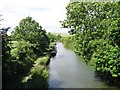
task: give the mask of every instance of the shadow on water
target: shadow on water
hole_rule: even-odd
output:
[[[109,84],[109,85],[93,71],[89,65],[88,65],[78,56],[71,50],[64,48],[63,44],[58,42],[57,45],[57,51],[58,51],[55,57],[51,58],[51,60],[49,66],[49,81],[48,79],[49,84],[49,88],[115,88],[113,86]],[[105,89],[101,89],[103,90]],[[109,90],[111,89],[107,89]]]
[[[103,74],[96,72],[95,74],[95,78],[98,79],[106,84],[107,86],[112,87],[116,87],[120,90],[120,77],[116,78],[107,78],[111,76],[107,76]]]

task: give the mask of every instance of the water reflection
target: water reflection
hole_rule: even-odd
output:
[[[56,56],[53,58],[51,58],[51,61],[49,67],[50,70],[49,75],[50,73],[49,82],[49,88],[107,88],[109,87],[98,78],[95,77],[95,74],[93,70],[83,62],[84,61],[79,58],[81,57],[79,57],[71,50],[64,48],[63,44],[59,42],[57,44],[57,51],[58,51]]]

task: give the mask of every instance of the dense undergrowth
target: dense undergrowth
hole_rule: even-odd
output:
[[[48,60],[51,58],[48,56],[43,56],[45,57],[41,57],[37,58],[37,59],[34,63],[34,67],[31,68],[29,75],[24,77],[22,81],[25,85],[26,87],[30,89],[31,88],[38,88],[36,89],[43,88],[48,88],[48,84],[47,81],[49,74],[48,69],[49,69],[47,65],[46,65]]]

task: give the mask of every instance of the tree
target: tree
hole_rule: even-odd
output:
[[[2,48],[1,52],[2,50],[2,54],[0,53],[2,57],[2,72],[3,70],[2,75],[2,79],[4,80],[3,83],[4,86],[4,81],[8,78],[12,78],[10,77],[9,77],[11,73],[10,72],[10,56],[11,58],[10,52],[11,48],[8,46],[9,40],[10,39],[8,35],[7,36],[7,31],[8,31],[10,27],[6,28],[1,28],[0,31],[0,40],[1,38],[0,42],[3,42],[1,43],[0,43],[2,47],[0,47],[1,50]],[[0,61],[0,63],[1,63],[1,62]]]
[[[49,43],[49,38],[47,36],[46,31],[41,28],[43,27],[39,25],[39,23],[32,19],[33,18],[29,16],[27,17],[26,18],[21,20],[19,24],[19,26],[16,26],[15,31],[13,33],[13,38],[16,40],[24,40],[30,42],[30,43],[35,45],[34,51],[38,53],[38,51],[41,55],[43,51],[46,51],[46,49],[48,46],[50,42]]]
[[[95,71],[99,72],[104,73],[109,76],[106,78],[112,77],[117,78],[115,77],[120,77],[120,56],[119,58],[120,52],[120,11],[119,13],[120,7],[120,1],[116,2],[70,2],[68,6],[66,7],[67,11],[67,17],[62,23],[62,25],[63,27],[71,29],[70,32],[70,33],[74,35],[74,40],[75,52],[83,57],[86,62],[92,64]]]

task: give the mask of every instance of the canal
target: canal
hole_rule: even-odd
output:
[[[57,51],[58,51],[56,56],[53,59],[52,57],[50,62],[49,69],[49,76],[50,74],[49,78],[48,83],[49,81],[49,88],[109,88],[108,86],[97,77],[96,77],[95,73],[91,68],[91,67],[86,64],[80,57],[75,54],[72,50],[68,49],[65,48],[62,43],[58,42],[57,45]]]

